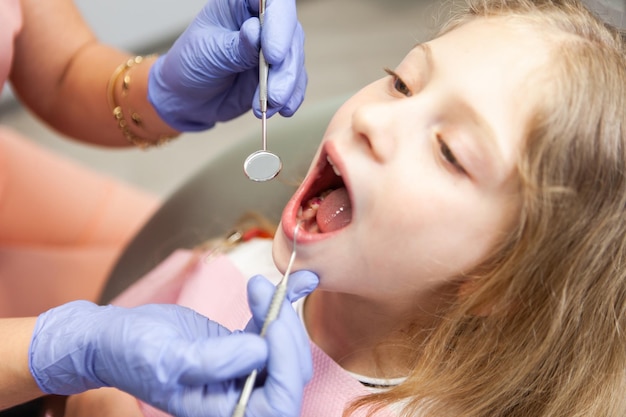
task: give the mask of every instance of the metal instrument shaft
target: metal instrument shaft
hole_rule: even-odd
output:
[[[270,306],[262,327],[260,334],[261,338],[265,336],[269,324],[277,318],[281,307],[286,297],[287,285],[296,256],[296,241],[300,223],[295,226],[292,251],[287,268],[281,280],[277,285],[271,301]],[[244,417],[246,408],[248,403],[258,374],[257,370],[253,370],[249,375],[246,380],[238,402],[231,417]]]
[[[267,122],[267,105],[268,87],[267,87],[269,71],[269,65],[266,60],[262,48],[260,49],[259,56],[259,86],[260,108],[262,115],[262,150],[267,150],[267,130],[266,126]],[[259,7],[259,19],[261,28],[263,28],[265,11],[265,0],[260,0]]]
[[[262,145],[261,149],[254,152],[248,156],[244,162],[244,171],[248,178],[254,181],[261,182],[270,180],[276,177],[282,168],[282,163],[279,157],[275,154],[267,150],[267,118],[268,96],[268,87],[269,65],[265,58],[262,46],[259,52],[259,102],[261,113]],[[261,29],[263,31],[264,18],[265,12],[265,0],[260,0],[259,7],[259,17]]]

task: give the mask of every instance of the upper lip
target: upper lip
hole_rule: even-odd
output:
[[[289,239],[293,239],[293,234],[298,211],[301,206],[307,201],[320,193],[324,190],[341,185],[345,186],[352,200],[351,190],[343,161],[339,156],[332,142],[327,141],[323,146],[321,150],[315,166],[299,188],[287,207],[288,215],[286,219],[289,222],[283,222],[283,230]],[[321,238],[321,234],[311,235],[298,233],[298,241],[315,240]],[[331,159],[336,169],[341,173],[340,177],[336,176],[330,163],[328,162],[327,158]]]

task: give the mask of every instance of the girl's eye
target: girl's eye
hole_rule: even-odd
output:
[[[468,174],[463,167],[458,161],[451,150],[448,146],[444,141],[440,135],[437,135],[437,139],[440,149],[441,154],[444,159],[458,171],[463,174]]]
[[[412,95],[411,91],[404,81],[392,70],[388,68],[384,69],[386,73],[393,77],[393,86],[395,90],[404,95],[408,97]]]

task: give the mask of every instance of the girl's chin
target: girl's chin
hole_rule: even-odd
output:
[[[273,240],[272,253],[274,264],[281,273],[285,272],[292,254],[293,248],[293,230],[290,238],[280,222]],[[295,271],[305,269],[314,270],[314,259],[311,258],[310,250],[307,250],[307,244],[312,242],[305,240],[306,237],[303,238],[299,231],[297,236],[296,251],[296,256],[292,270]]]

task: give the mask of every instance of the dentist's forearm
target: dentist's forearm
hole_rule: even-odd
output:
[[[14,58],[10,78],[15,93],[30,110],[52,127],[65,135],[87,142],[108,146],[131,146],[113,116],[108,89],[111,79],[115,77],[116,99],[121,102],[122,76],[114,77],[116,69],[130,58],[130,54],[100,42],[82,16],[72,0],[21,0],[24,21],[22,30],[16,40]],[[137,127],[137,134],[157,138],[161,135],[174,135],[178,133],[163,122],[147,99],[148,72],[153,60],[148,59],[128,72],[132,82],[123,102],[126,120],[130,122],[130,109],[141,115],[147,130]]]

